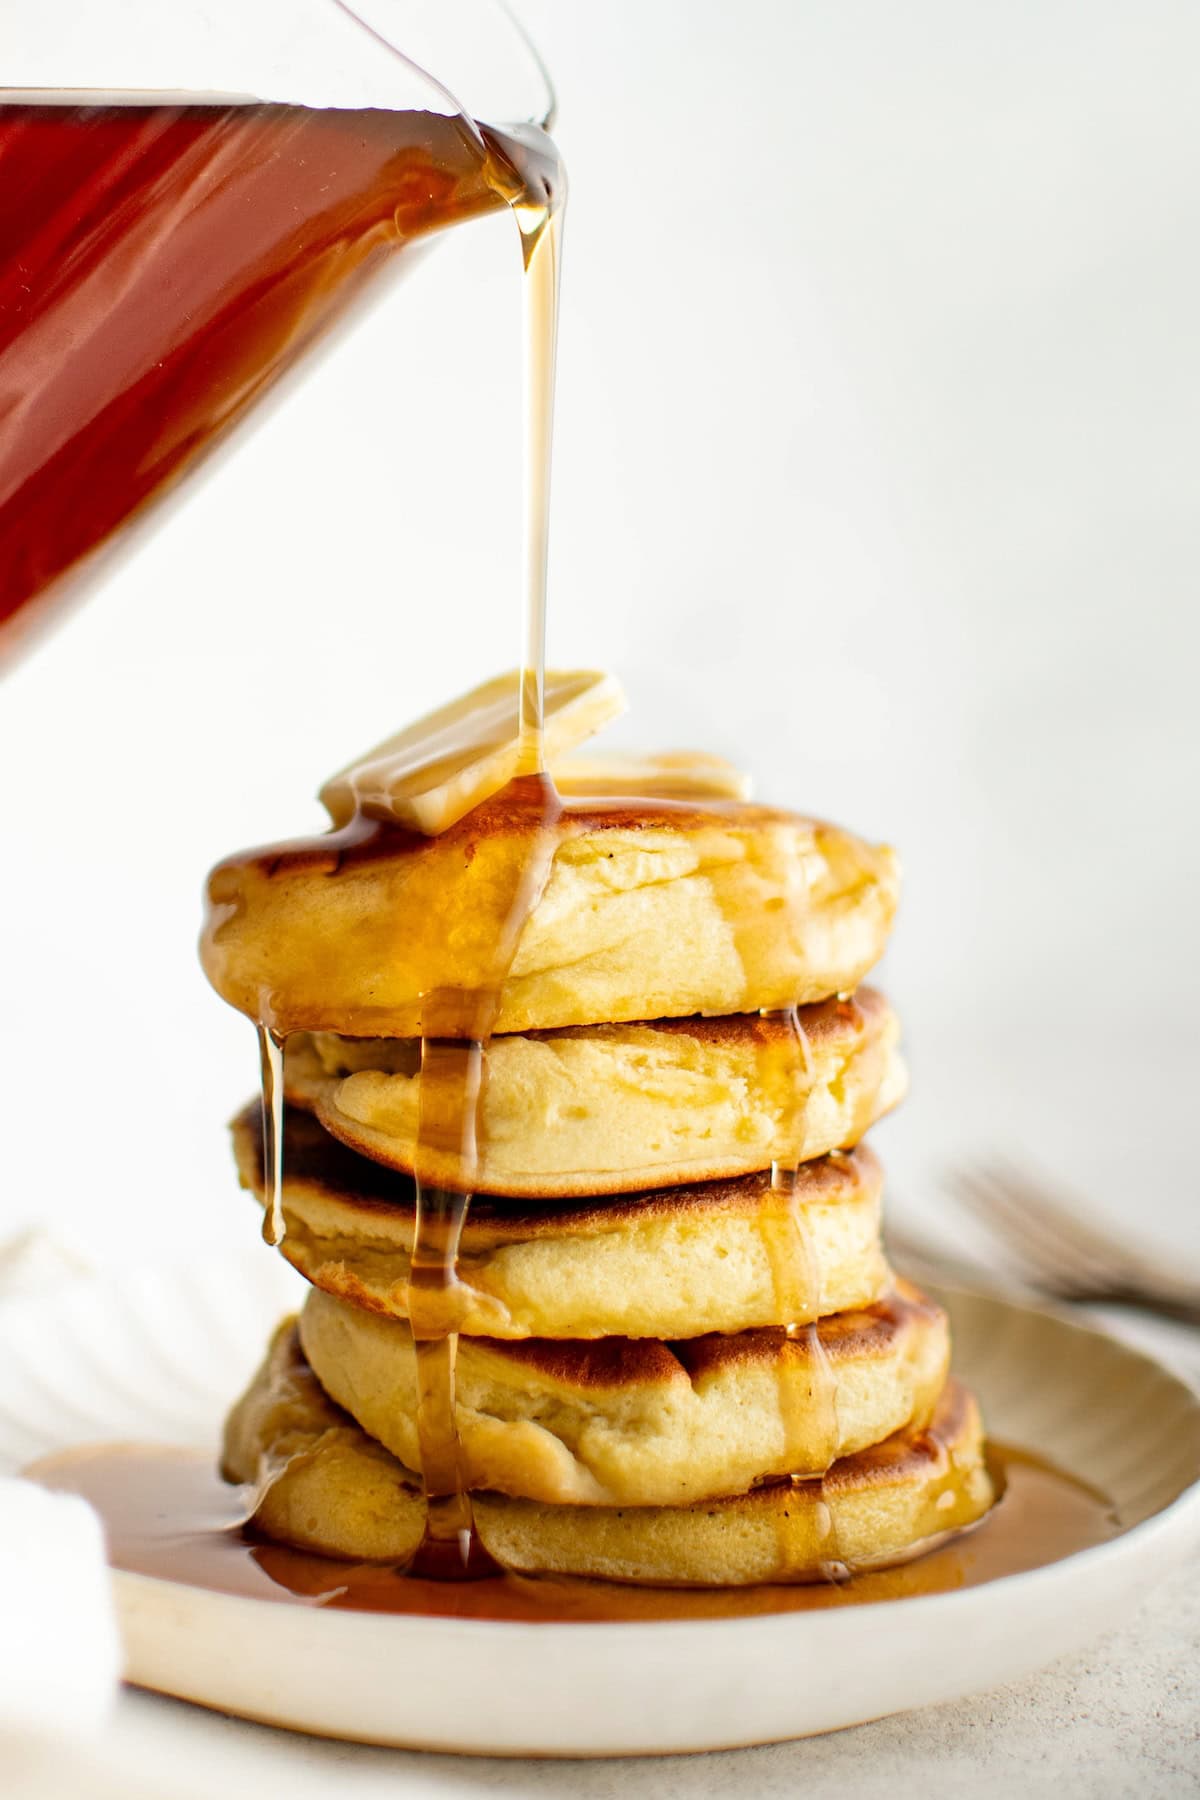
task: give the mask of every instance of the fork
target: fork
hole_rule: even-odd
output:
[[[1010,1163],[998,1159],[951,1171],[948,1186],[962,1207],[982,1222],[1004,1247],[1020,1279],[1031,1289],[1060,1299],[1088,1304],[1136,1307],[1188,1325],[1200,1326],[1200,1284],[1182,1278],[1101,1228],[1082,1219],[1069,1200]],[[912,1243],[919,1260],[928,1248]]]

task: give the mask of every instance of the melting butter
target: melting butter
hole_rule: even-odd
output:
[[[512,671],[487,682],[424,717],[354,761],[325,782],[319,796],[337,829],[359,814],[394,822],[430,836],[439,834],[525,771],[521,765],[526,748],[520,727],[521,675]],[[544,754],[548,762],[562,758],[624,710],[627,702],[617,679],[601,671],[546,671],[544,682]]]

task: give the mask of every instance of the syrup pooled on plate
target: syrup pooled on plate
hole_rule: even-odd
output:
[[[734,1618],[825,1610],[957,1591],[1040,1567],[1111,1539],[1121,1526],[1106,1498],[1033,1454],[993,1444],[991,1454],[1003,1497],[978,1527],[896,1568],[859,1572],[851,1581],[706,1589],[639,1586],[567,1577],[500,1574],[477,1581],[432,1580],[377,1564],[341,1562],[264,1540],[245,1527],[251,1506],[245,1492],[221,1481],[208,1454],[159,1447],[117,1445],[68,1451],[42,1460],[26,1473],[45,1487],[80,1494],[95,1507],[105,1524],[111,1563],[117,1570],[277,1603],[379,1612],[542,1623],[626,1622]]]

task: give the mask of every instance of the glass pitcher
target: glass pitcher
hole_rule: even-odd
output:
[[[500,0],[209,0],[164,6],[161,0],[117,0],[85,9],[75,0],[38,0],[7,28],[0,105],[0,663],[56,602],[93,574],[133,522],[154,506],[344,317],[434,231],[487,210],[536,200],[539,132],[549,125],[554,99],[540,62]]]

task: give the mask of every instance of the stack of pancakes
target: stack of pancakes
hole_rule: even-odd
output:
[[[472,1190],[453,1287],[458,1462],[483,1544],[506,1567],[647,1582],[721,1584],[800,1579],[896,1562],[980,1518],[992,1501],[977,1408],[948,1374],[949,1343],[943,1312],[888,1269],[880,1242],[881,1169],[861,1138],[904,1091],[896,1019],[881,994],[858,985],[885,948],[899,880],[891,853],[799,816],[741,803],[572,802],[548,823],[504,791],[433,838],[361,816],[322,838],[231,858],[212,874],[204,964],[220,994],[286,1040],[282,1251],[312,1286],[299,1320],[286,1322],[227,1427],[225,1473],[258,1484],[258,1526],[288,1543],[348,1557],[406,1561],[423,1535],[417,1360],[408,1314],[417,1186]],[[549,872],[497,994],[469,1165],[458,1139],[422,1129],[422,1046],[449,994],[478,985],[527,873],[536,835]],[[255,1103],[232,1128],[242,1184],[266,1195],[261,1112]]]

